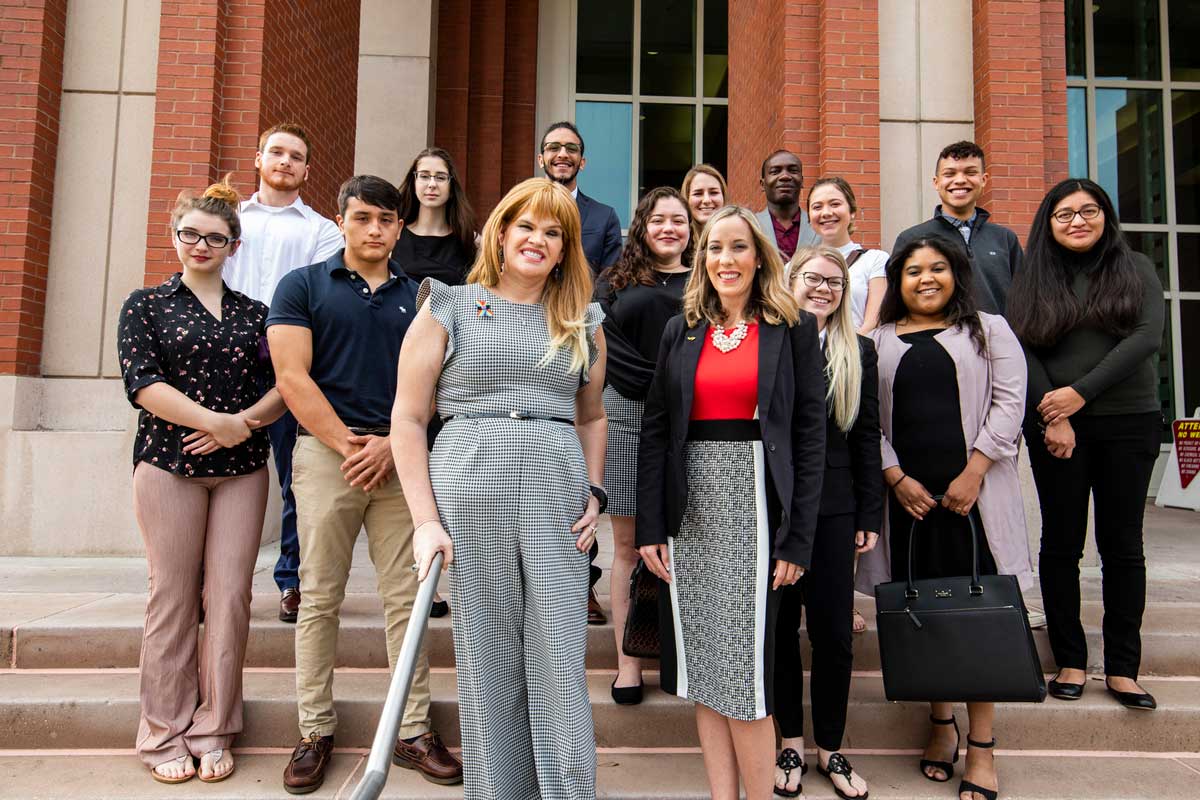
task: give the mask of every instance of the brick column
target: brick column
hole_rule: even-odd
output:
[[[761,163],[766,154],[784,146],[784,107],[785,3],[781,0],[746,0],[729,4],[728,19],[729,43],[729,107],[727,180],[732,201],[758,209],[764,202],[758,185]]]
[[[1043,109],[1044,175],[1046,189],[1069,176],[1069,146],[1067,130],[1065,23],[1064,0],[1041,0],[1042,87]]]
[[[879,55],[878,4],[872,0],[823,0],[819,15],[819,162],[806,171],[806,185],[810,186],[818,177],[841,176],[849,182],[855,193],[860,208],[855,227],[854,239],[868,247],[878,247],[880,235]]]
[[[973,0],[975,139],[987,155],[990,183],[981,202],[1000,223],[1014,230],[1023,241],[1044,191],[1046,167],[1045,119],[1043,105],[1042,3],[1038,0]]]
[[[40,371],[54,181],[61,103],[66,0],[0,0],[0,374],[34,376]]]

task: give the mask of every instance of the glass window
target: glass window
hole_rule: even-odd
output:
[[[1174,156],[1176,221],[1181,224],[1200,224],[1200,91],[1174,91],[1172,95],[1172,125]]]
[[[1086,90],[1082,88],[1068,88],[1067,93],[1068,138],[1069,154],[1069,176],[1074,177],[1086,177],[1088,173],[1088,152]]]
[[[575,120],[587,146],[585,152],[588,164],[579,174],[578,184],[587,195],[615,208],[623,228],[627,228],[631,217],[630,202],[630,188],[632,164],[632,106],[628,103],[579,102],[575,105]]]
[[[657,0],[641,3],[641,95],[694,96],[696,92],[695,75],[696,58],[695,51],[695,0]]]
[[[1155,90],[1096,89],[1096,138],[1098,175],[1096,179],[1109,193],[1118,209],[1120,221],[1124,223],[1155,223],[1165,221],[1164,202],[1164,164],[1161,99],[1162,92]]]
[[[702,160],[718,169],[722,175],[727,174],[728,111],[728,106],[706,106],[703,112],[702,125],[703,147]]]
[[[1167,234],[1157,232],[1137,232],[1125,231],[1125,235],[1131,249],[1148,257],[1154,265],[1160,281],[1164,289],[1169,289],[1170,285],[1168,267]]]
[[[1182,363],[1186,412],[1190,414],[1200,405],[1200,301],[1183,299],[1180,303],[1181,329],[1181,340],[1183,344]]]
[[[1105,2],[1095,3],[1085,0],[1093,10],[1094,63],[1096,77],[1114,77],[1144,80],[1159,80],[1161,75],[1161,59],[1159,29],[1159,0],[1127,0],[1123,2]]]
[[[1068,78],[1086,78],[1086,58],[1085,41],[1086,37],[1085,22],[1085,3],[1091,0],[1064,0],[1065,14],[1066,66]]]
[[[695,107],[691,105],[673,105],[644,103],[641,107],[640,136],[641,150],[639,162],[641,166],[638,183],[640,196],[650,189],[660,186],[680,187],[683,177],[693,164],[694,146]]]
[[[630,94],[632,90],[633,0],[579,0],[577,22],[576,92],[584,93]]]
[[[1200,37],[1200,11],[1197,7],[1196,0],[1169,0],[1168,11],[1171,79],[1178,81],[1200,81],[1200,48],[1196,45]]]
[[[1177,241],[1179,287],[1181,291],[1200,292],[1200,234],[1194,233],[1179,233]]]
[[[1172,351],[1172,329],[1170,301],[1166,301],[1165,306],[1165,321],[1162,341],[1159,352],[1157,370],[1159,378],[1158,388],[1161,408],[1165,420],[1170,421],[1175,419],[1175,403],[1174,388],[1176,379]],[[1170,443],[1170,428],[1164,425],[1163,443]],[[1184,326],[1186,342],[1186,322]],[[1187,372],[1186,365],[1183,371]]]
[[[726,98],[728,93],[728,0],[704,0],[704,33],[703,54],[704,58],[703,93],[705,97]]]

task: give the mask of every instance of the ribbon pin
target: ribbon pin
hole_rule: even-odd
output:
[[[484,300],[476,300],[477,317],[486,317],[491,318],[494,314],[488,302]]]

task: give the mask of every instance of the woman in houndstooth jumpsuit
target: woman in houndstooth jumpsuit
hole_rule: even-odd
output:
[[[412,329],[414,346],[402,350],[393,428],[396,465],[417,526],[413,547],[423,575],[438,550],[451,562],[455,646],[463,746],[465,798],[584,800],[595,797],[595,748],[585,669],[588,556],[601,504],[589,485],[602,483],[606,424],[601,397],[604,361],[599,306],[589,303],[590,273],[579,243],[580,222],[574,201],[562,187],[540,178],[517,185],[494,211],[483,231],[480,256],[465,286],[452,287],[427,279],[418,300],[426,305]],[[422,437],[432,399],[445,425],[426,461]]]

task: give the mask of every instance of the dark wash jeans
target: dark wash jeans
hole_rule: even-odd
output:
[[[300,562],[296,517],[296,503],[292,488],[292,456],[297,437],[298,423],[289,410],[267,428],[281,489],[282,501],[280,552],[274,571],[274,579],[281,592],[286,589],[299,587],[298,567]]]
[[[1071,459],[1062,460],[1049,454],[1038,426],[1026,426],[1025,432],[1042,515],[1042,530],[1039,572],[1050,642],[1058,668],[1087,669],[1087,643],[1080,619],[1080,563],[1087,529],[1089,494],[1095,502],[1095,535],[1102,566],[1104,670],[1107,676],[1137,678],[1141,653],[1140,629],[1145,606],[1146,573],[1143,549],[1143,521],[1147,493],[1155,460],[1159,453],[1163,423],[1159,411],[1140,414],[1070,417],[1077,439]]]

